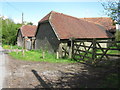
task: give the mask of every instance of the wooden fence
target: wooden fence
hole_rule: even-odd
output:
[[[71,48],[72,48],[72,53],[71,51],[72,55],[72,59],[73,58],[76,60],[81,60],[87,62],[93,63],[97,63],[101,61],[101,60],[105,60],[105,59],[109,60],[111,56],[114,57],[112,56],[116,57],[120,57],[120,45],[120,41],[103,41],[94,39],[92,40],[75,40],[74,39],[73,44]],[[114,53],[110,54],[109,52],[111,52],[109,51],[116,52],[118,51],[119,53]]]

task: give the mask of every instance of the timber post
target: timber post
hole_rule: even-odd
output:
[[[22,55],[25,56],[26,42],[27,36],[25,36],[24,39],[24,44],[22,50]]]
[[[25,56],[25,49],[22,49],[22,56]]]
[[[58,53],[58,57],[60,58],[63,56],[62,53],[63,55],[62,50],[62,43],[60,43],[59,46]]]
[[[71,43],[69,50],[69,57],[70,59],[73,58],[73,39],[71,38],[69,39]]]
[[[34,48],[35,37],[32,37],[31,44],[31,49],[35,49]]]
[[[42,55],[43,60],[45,57],[45,52],[43,50]]]
[[[93,45],[92,58],[94,62],[96,59],[96,50],[97,52],[96,43],[96,39],[93,39]]]
[[[24,49],[26,49],[26,42],[27,36],[25,36],[24,39]]]
[[[59,59],[59,52],[57,50],[56,54],[56,58]]]

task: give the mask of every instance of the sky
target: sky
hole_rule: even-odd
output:
[[[11,1],[13,2],[10,2],[6,0],[4,2],[0,2],[0,12],[1,10],[0,14],[6,17],[10,18],[15,21],[14,22],[18,23],[17,22],[21,23],[22,19],[22,11],[24,14],[24,21],[31,22],[32,22],[36,25],[37,25],[39,20],[41,19],[51,11],[55,11],[58,12],[72,16],[79,18],[88,17],[108,17],[103,13],[104,9],[99,1],[101,0],[96,0],[96,1],[94,0],[90,1],[92,0],[87,1],[83,0],[78,2],[77,0],[71,1],[73,0],[69,1],[71,0],[64,2],[63,1],[59,2],[55,2],[55,0],[50,1],[50,2],[47,0],[43,1],[45,2],[41,1],[32,0],[26,1],[27,0],[21,1],[23,0],[19,1],[19,0],[17,2],[14,0]]]

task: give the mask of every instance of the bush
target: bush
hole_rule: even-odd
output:
[[[115,39],[116,41],[120,41],[120,30],[116,30]]]
[[[3,44],[7,44],[12,45],[10,44],[15,45],[16,41],[16,39],[18,28],[22,26],[21,24],[16,24],[12,21],[14,20],[8,19],[3,19],[3,17],[0,17],[0,24],[1,22],[0,29],[0,38],[1,36],[0,40],[1,40]]]

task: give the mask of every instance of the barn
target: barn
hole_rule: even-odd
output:
[[[60,47],[70,46],[70,39],[72,38],[81,40],[84,39],[111,39],[112,35],[108,32],[107,32],[105,27],[102,25],[90,22],[86,20],[78,18],[60,13],[53,11],[52,11],[44,17],[38,22],[38,26],[35,37],[36,37],[35,45],[35,49],[38,49],[47,50],[51,52],[56,52],[63,48]]]
[[[35,35],[37,26],[33,25],[24,25],[18,29],[17,36],[17,45],[24,48],[29,49],[34,49],[34,47]]]

